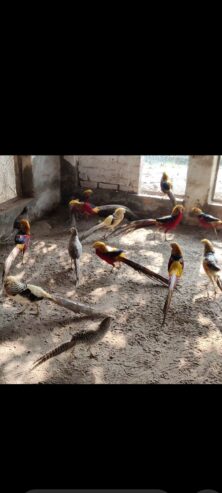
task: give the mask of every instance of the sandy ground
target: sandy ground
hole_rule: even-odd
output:
[[[32,225],[32,244],[23,267],[19,258],[15,263],[10,274],[19,274],[28,282],[32,282],[52,292],[57,292],[71,299],[88,303],[116,316],[111,329],[102,341],[92,348],[98,359],[90,359],[86,348],[80,345],[73,351],[66,352],[50,360],[32,372],[30,368],[36,359],[59,344],[69,340],[71,335],[81,328],[97,328],[99,321],[93,321],[81,315],[76,315],[45,300],[40,304],[40,316],[36,317],[31,306],[24,314],[17,316],[22,307],[4,296],[0,300],[0,383],[61,383],[104,384],[133,383],[139,384],[214,383],[222,383],[222,317],[221,313],[222,293],[214,297],[212,290],[208,301],[206,291],[206,278],[201,266],[203,248],[199,240],[207,235],[198,228],[187,228],[180,225],[175,234],[169,236],[179,242],[184,252],[185,270],[179,293],[174,293],[174,297],[165,328],[161,328],[162,310],[167,291],[164,287],[154,283],[125,265],[111,274],[111,267],[96,257],[91,245],[96,236],[85,245],[81,261],[82,278],[80,286],[76,289],[73,283],[74,274],[70,269],[70,263],[67,251],[68,235],[60,232],[64,229],[61,215],[52,217]],[[170,252],[169,242],[164,242],[157,233],[156,241],[152,241],[153,233],[151,229],[137,231],[121,239],[117,239],[108,242],[123,247],[130,258],[152,268],[163,275],[167,275],[167,264]],[[222,231],[218,241],[214,242],[218,259],[222,266]],[[14,245],[9,245],[0,249],[1,263]],[[82,230],[92,225],[95,221],[79,222],[79,229]],[[207,238],[214,238],[213,234],[209,234]]]

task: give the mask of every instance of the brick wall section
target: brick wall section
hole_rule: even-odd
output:
[[[84,188],[86,187],[107,189],[138,193],[140,170],[140,156],[78,156],[79,166],[79,173],[80,185]]]

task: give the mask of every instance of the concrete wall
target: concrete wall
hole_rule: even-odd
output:
[[[16,184],[15,167],[14,156],[12,155],[8,155],[10,156],[0,156],[0,203],[4,202],[17,196]]]
[[[221,206],[215,203],[212,198],[214,189],[216,173],[218,165],[218,160],[219,156],[207,155],[202,156],[190,156],[187,177],[187,181],[184,202],[186,208],[185,215],[186,222],[190,224],[195,224],[197,219],[192,217],[191,212],[192,207],[196,206],[202,208],[205,212],[221,214]]]
[[[41,218],[44,214],[49,212],[56,208],[60,202],[61,195],[60,186],[60,156],[32,156],[33,193],[35,200],[33,206],[33,212],[36,218]]]
[[[15,217],[21,212],[25,205],[29,205],[29,212],[30,220],[33,221],[42,217],[46,214],[52,211],[59,205],[61,200],[60,179],[60,156],[20,156],[22,176],[21,179],[21,186],[23,198],[19,197],[15,198],[0,206],[0,238],[10,233],[12,229]]]

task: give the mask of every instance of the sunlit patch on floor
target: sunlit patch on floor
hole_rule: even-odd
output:
[[[109,286],[105,287],[97,288],[92,291],[91,290],[90,296],[91,296],[97,300],[109,293],[110,295],[110,292],[114,292],[112,293],[118,292],[119,288],[119,286],[115,284],[110,284]]]
[[[76,294],[76,289],[73,289],[68,291],[67,290],[66,295],[68,298]]]
[[[115,329],[113,329],[113,333],[111,332],[107,333],[105,339],[109,344],[109,345],[118,349],[125,348],[127,344],[127,340],[125,335],[118,333],[115,332]]]

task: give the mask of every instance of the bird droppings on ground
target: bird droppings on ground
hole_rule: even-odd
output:
[[[202,267],[203,246],[200,241],[207,233],[199,228],[188,228],[180,225],[174,234],[169,234],[169,241],[164,242],[159,234],[153,242],[153,229],[141,229],[122,238],[110,238],[107,244],[125,249],[129,258],[167,277],[167,266],[171,250],[170,245],[171,239],[179,243],[183,252],[185,266],[178,292],[174,293],[165,326],[161,328],[163,309],[167,291],[164,287],[123,265],[111,273],[112,268],[97,257],[92,246],[93,242],[99,239],[99,234],[94,234],[84,246],[80,262],[81,270],[81,281],[79,287],[75,288],[75,274],[70,269],[70,260],[67,248],[69,239],[61,216],[54,215],[46,220],[37,222],[31,225],[32,243],[22,266],[21,257],[17,258],[10,271],[11,275],[21,275],[23,281],[39,285],[44,289],[75,301],[89,304],[104,312],[108,312],[115,317],[110,330],[101,341],[91,348],[96,358],[90,358],[86,346],[79,346],[47,361],[31,372],[34,361],[63,342],[69,341],[74,332],[84,329],[97,329],[99,321],[83,315],[77,315],[45,300],[39,304],[40,316],[35,316],[32,308],[18,316],[21,306],[2,296],[0,300],[0,383],[37,384],[53,383],[79,384],[131,384],[222,383],[222,316],[221,311],[222,295],[219,289],[216,298],[210,286],[210,299],[207,298],[206,286],[208,281]],[[214,244],[218,262],[222,267],[222,232],[215,238],[212,231],[206,235]],[[85,231],[98,221],[93,218],[79,223],[79,231]],[[4,261],[13,245],[1,246],[0,262]],[[42,232],[42,223],[50,225]]]

